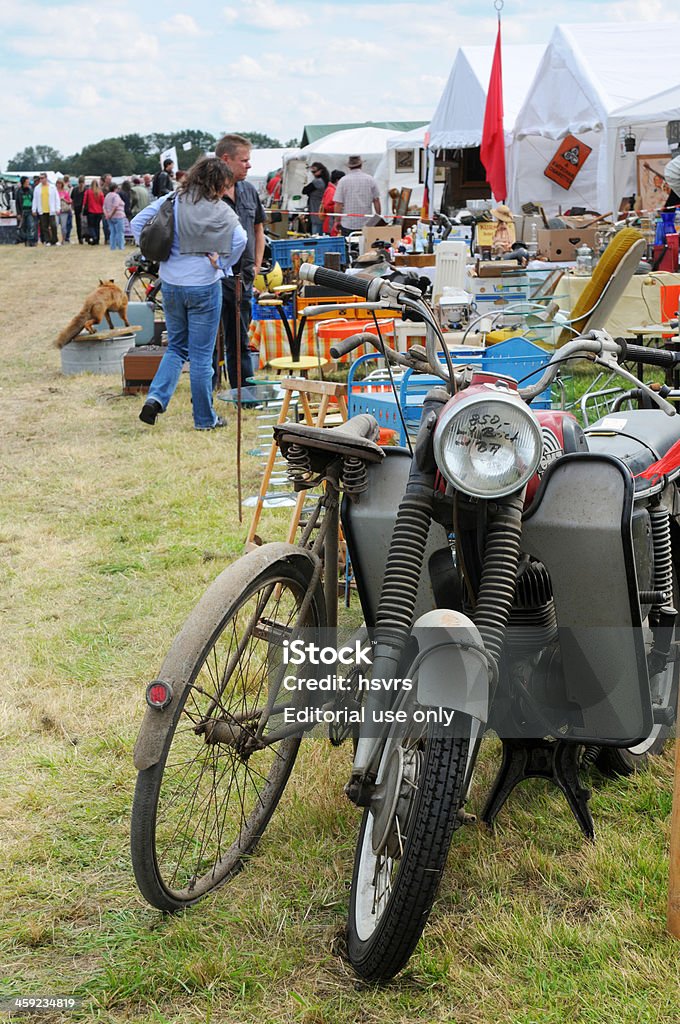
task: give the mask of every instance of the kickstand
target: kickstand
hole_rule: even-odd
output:
[[[480,819],[491,829],[497,816],[512,790],[522,781],[532,778],[542,778],[552,782],[562,791],[583,833],[588,840],[595,841],[594,825],[588,802],[592,791],[581,786],[579,772],[580,745],[574,742],[547,740],[503,740],[503,756],[501,765]]]

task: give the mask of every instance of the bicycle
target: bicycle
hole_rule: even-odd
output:
[[[159,266],[145,258],[140,251],[135,251],[125,260],[125,271],[128,277],[125,287],[125,291],[129,299],[134,301],[149,302],[153,304],[156,318],[162,318],[163,305],[161,288],[162,284],[159,274]]]
[[[339,577],[327,567],[337,566],[340,495],[356,496],[358,463],[383,460],[374,419],[366,415],[324,432],[324,449],[304,449],[305,433],[316,429],[290,423],[276,428],[277,440],[286,453],[296,487],[306,488],[324,481],[324,486],[304,525],[298,545],[272,543],[247,554],[221,573],[195,607],[171,647],[156,680],[147,686],[147,709],[134,754],[138,774],[132,813],[131,838],[132,864],[139,889],[151,905],[163,911],[177,911],[224,884],[239,871],[261,837],[281,797],[293,767],[301,741],[300,725],[280,723],[286,707],[299,707],[301,698],[287,703],[281,693],[284,645],[302,634],[319,642],[326,627],[337,625]]]

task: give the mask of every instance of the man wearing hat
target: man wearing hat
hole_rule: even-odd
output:
[[[381,212],[381,206],[378,187],[374,178],[362,170],[362,158],[358,155],[349,157],[348,164],[349,172],[337,184],[334,199],[334,212],[341,215],[340,230],[345,237],[353,231],[359,231],[366,225],[366,217],[373,211],[379,216]]]

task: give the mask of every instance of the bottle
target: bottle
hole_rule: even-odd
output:
[[[538,253],[537,228],[535,221],[532,220],[529,231],[529,239],[526,247],[530,257],[535,257]]]
[[[593,260],[593,253],[589,246],[585,244],[576,249],[576,261],[575,274],[579,276],[590,276],[592,272]]]

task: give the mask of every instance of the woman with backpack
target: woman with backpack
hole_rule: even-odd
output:
[[[233,183],[233,176],[227,165],[216,157],[200,159],[186,174],[173,197],[159,197],[137,215],[131,225],[135,240],[139,244],[142,230],[164,203],[174,202],[172,245],[168,259],[160,261],[159,274],[162,281],[163,305],[169,344],[153,380],[139,417],[145,424],[154,425],[158,415],[165,411],[177,386],[185,360],[189,360],[193,419],[196,430],[209,430],[225,426],[225,421],[216,415],[212,402],[213,355],[222,306],[222,279],[239,259],[246,245],[247,237],[235,213],[222,199],[227,190]]]

